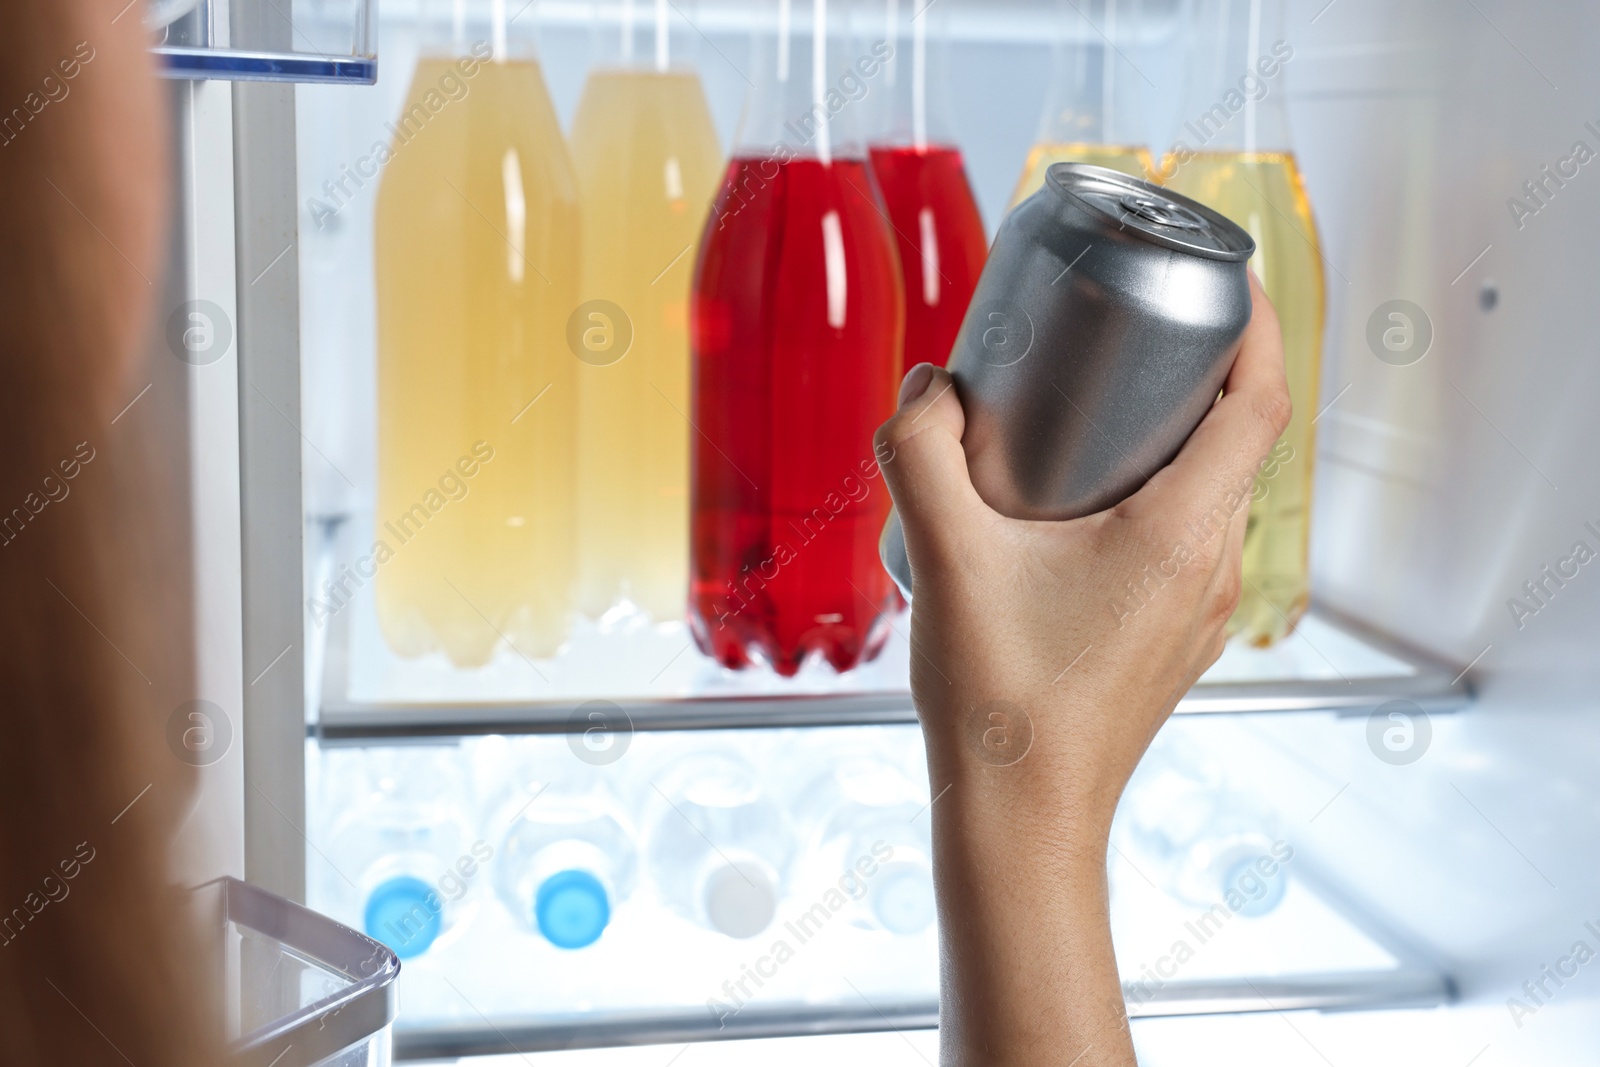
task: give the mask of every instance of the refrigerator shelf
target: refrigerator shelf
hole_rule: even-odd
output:
[[[439,653],[407,661],[386,647],[378,627],[370,582],[319,621],[315,612],[306,626],[322,691],[309,731],[325,743],[369,743],[395,739],[503,734],[556,734],[588,730],[599,713],[610,728],[628,732],[914,723],[916,718],[909,691],[909,617],[894,619],[888,645],[878,659],[842,676],[814,663],[790,680],[761,669],[728,672],[698,653],[683,623],[579,622],[563,652],[548,660],[530,660],[502,645],[491,663],[474,671],[455,668]],[[1315,606],[1291,636],[1266,651],[1233,645],[1176,707],[1176,714],[1314,712],[1365,714],[1390,701],[1405,701],[1430,714],[1454,712],[1471,702],[1472,690],[1463,670],[1327,609]],[[344,531],[334,530],[322,560],[321,575],[337,573]]]
[[[310,725],[309,733],[326,743],[360,743],[491,734],[562,734],[587,730],[593,721],[585,717],[591,700],[627,731],[667,731],[746,728],[904,724],[918,721],[908,690],[892,692],[778,696],[715,696],[660,699],[610,699],[602,697],[548,701],[461,703],[376,703],[324,700],[319,721]],[[1329,711],[1341,715],[1365,714],[1392,700],[1408,701],[1430,714],[1451,713],[1471,704],[1472,689],[1442,671],[1421,675],[1352,680],[1349,684],[1312,681],[1229,683],[1200,682],[1176,706],[1174,714],[1250,714]]]
[[[823,856],[796,859],[769,927],[747,940],[723,936],[687,920],[668,903],[660,867],[647,863],[637,885],[618,905],[603,936],[579,952],[555,948],[516,919],[500,866],[520,862],[497,815],[517,802],[485,803],[483,797],[501,795],[500,773],[509,766],[535,767],[542,782],[575,765],[574,753],[559,737],[465,738],[426,754],[412,741],[383,749],[308,745],[312,783],[308,841],[310,905],[346,923],[360,923],[363,905],[355,885],[368,885],[351,844],[348,797],[377,759],[398,781],[417,782],[424,766],[463,778],[480,869],[450,883],[456,916],[432,945],[408,957],[399,984],[404,1007],[395,1030],[396,1058],[417,1060],[591,1047],[932,1028],[938,1024],[937,924],[897,935],[860,923],[851,903],[810,927],[832,872]],[[1277,841],[1283,891],[1264,914],[1222,897],[1180,898],[1168,872],[1134,839],[1114,829],[1108,873],[1113,934],[1129,1012],[1136,1017],[1293,1010],[1420,1007],[1449,1002],[1455,985],[1431,953],[1348,891],[1308,849]],[[806,828],[809,772],[857,749],[893,760],[912,779],[927,781],[915,728],[902,726],[842,730],[732,731],[640,736],[615,760],[594,769],[623,795],[649,796],[648,782],[679,752],[739,750],[790,813],[802,842],[815,840]],[[1237,799],[1261,770],[1229,734],[1217,737],[1204,718],[1172,725],[1221,761],[1214,784]],[[1242,808],[1265,839],[1289,831],[1279,814],[1311,802],[1292,786]],[[729,990],[758,971],[765,979],[739,997]],[[638,817],[643,851],[649,822]],[[913,822],[925,818],[929,789]],[[1190,949],[1174,958],[1180,940]]]

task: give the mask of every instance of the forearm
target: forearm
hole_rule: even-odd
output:
[[[937,892],[941,935],[941,1063],[953,1065],[1074,1065],[1078,1067],[1125,1067],[1134,1063],[1110,935],[1105,860],[1108,818],[1101,804],[1063,784],[1071,776],[1043,743],[1010,765],[995,765],[1014,755],[974,750],[972,725],[963,728],[953,717],[926,727],[932,787],[938,798],[932,808]]]
[[[948,1065],[1058,1065],[1062,1067],[1132,1067],[1135,1063],[1110,936],[1105,859],[1111,815],[1139,760],[1178,699],[1222,653],[1226,622],[1237,607],[1247,506],[1225,511],[1224,535],[1192,546],[1188,516],[1214,512],[1219,486],[1238,495],[1289,421],[1289,406],[1276,316],[1252,277],[1253,315],[1224,391],[1177,457],[1132,496],[1108,511],[1061,522],[1015,520],[991,510],[970,479],[961,396],[950,373],[923,364],[902,383],[899,409],[874,438],[903,529],[913,583],[911,687],[927,745],[941,942],[941,1059]],[[1117,610],[1149,563],[1181,555],[1183,564],[1163,585],[1159,610],[1135,612]]]

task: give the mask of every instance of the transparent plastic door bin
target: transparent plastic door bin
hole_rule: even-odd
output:
[[[143,15],[146,27],[155,35],[154,53],[159,57],[164,75],[171,78],[372,84],[377,76],[376,31],[376,0],[144,0]]]
[[[324,916],[236,879],[223,878],[197,888],[194,899],[215,935],[211,977],[224,992],[231,1046],[230,1065],[251,1067],[390,1067],[392,1053],[391,1028],[398,1008],[394,984],[400,968],[399,960],[387,947]]]

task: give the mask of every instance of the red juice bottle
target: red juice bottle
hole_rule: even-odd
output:
[[[878,654],[888,633],[887,614],[899,607],[898,593],[877,559],[877,540],[891,504],[872,450],[872,433],[895,409],[904,313],[899,267],[880,196],[864,154],[844,137],[846,116],[830,109],[828,87],[840,74],[810,55],[812,41],[827,43],[823,0],[813,0],[813,36],[789,38],[790,20],[779,20],[775,46],[757,51],[779,68],[752,96],[727,175],[702,235],[691,299],[692,401],[690,625],[700,648],[731,669],[762,660],[787,677],[816,654],[842,672]],[[800,23],[806,0],[791,0],[792,23]]]
[[[906,300],[906,319],[902,364],[903,372],[922,361],[945,365],[987,256],[987,242],[981,218],[969,184],[959,149],[945,145],[872,146],[871,159],[895,231]]]
[[[883,85],[865,98],[871,160],[896,237],[906,301],[906,324],[901,369],[908,370],[919,362],[946,363],[984,263],[988,244],[982,221],[949,120],[949,4],[940,9],[927,5],[915,12],[901,12],[897,0],[856,8],[864,24],[857,34],[892,43],[881,77]]]

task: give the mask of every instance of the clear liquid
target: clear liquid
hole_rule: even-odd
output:
[[[1244,586],[1240,606],[1230,621],[1229,631],[1262,648],[1289,634],[1309,603],[1308,543],[1314,436],[1324,315],[1324,279],[1317,234],[1303,182],[1291,153],[1200,153],[1180,166],[1170,156],[1163,165],[1169,187],[1211,206],[1250,232],[1258,248],[1251,263],[1276,309],[1282,326],[1288,381],[1294,407],[1293,419],[1258,478],[1244,545]]]
[[[565,637],[574,560],[572,513],[577,362],[565,343],[566,322],[577,302],[579,255],[578,203],[573,172],[538,65],[530,60],[482,64],[464,95],[428,112],[449,60],[420,60],[379,193],[376,222],[378,429],[378,488],[374,535],[393,554],[376,565],[378,617],[387,642],[399,655],[416,656],[441,648],[458,667],[485,664],[503,637],[525,656],[550,656]]]
[[[1153,157],[1148,149],[1142,146],[1112,145],[1093,143],[1047,143],[1035,144],[1030,152],[1020,180],[1010,204],[1014,207],[1043,186],[1046,170],[1053,164],[1065,162],[1080,162],[1108,168],[1136,177],[1147,179],[1155,172]]]
[[[689,528],[688,494],[690,434],[688,303],[697,241],[722,171],[722,155],[698,77],[694,73],[602,70],[589,75],[576,115],[571,139],[584,217],[582,300],[607,300],[621,309],[632,329],[631,348],[613,363],[604,331],[588,335],[599,350],[578,365],[578,609],[596,618],[624,598],[655,619],[682,618],[688,590]]]

